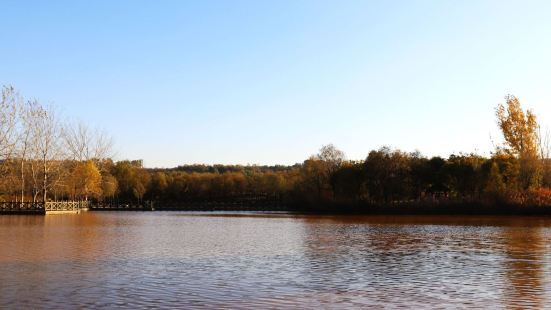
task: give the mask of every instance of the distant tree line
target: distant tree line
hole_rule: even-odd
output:
[[[410,153],[386,147],[371,151],[362,161],[347,160],[344,153],[331,144],[322,147],[319,152],[299,164],[290,166],[186,165],[168,169],[145,169],[141,160],[112,161],[112,140],[104,133],[77,122],[62,122],[54,108],[41,106],[37,100],[24,100],[12,87],[3,87],[2,94],[0,124],[1,196],[4,201],[34,201],[68,199],[119,202],[140,202],[146,200],[165,202],[235,202],[253,198],[305,206],[332,205],[374,205],[419,204],[429,205],[452,202],[522,205],[540,205],[551,206],[551,168],[549,134],[542,134],[535,115],[530,110],[524,112],[517,97],[507,96],[504,103],[496,107],[496,120],[504,138],[504,144],[497,147],[489,158],[474,154],[451,155],[447,158],[422,156],[419,152]]]
[[[513,96],[507,96],[504,104],[496,108],[497,123],[503,134],[505,143],[497,148],[490,158],[474,154],[464,154],[452,155],[447,158],[422,156],[419,152],[409,153],[385,147],[370,152],[364,161],[347,160],[343,152],[332,145],[323,146],[320,151],[300,164],[289,166],[192,165],[181,166],[171,169],[145,169],[131,162],[119,162],[113,165],[111,173],[119,183],[118,197],[124,199],[140,199],[183,202],[190,201],[229,201],[245,197],[262,197],[287,203],[313,206],[327,204],[364,205],[368,204],[383,205],[416,203],[431,204],[454,202],[526,205],[551,205],[551,162],[549,158],[549,135],[542,135],[534,114],[530,111],[523,111],[517,98]]]

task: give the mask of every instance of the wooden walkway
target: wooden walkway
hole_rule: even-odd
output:
[[[120,203],[99,203],[91,205],[90,211],[154,211],[153,203],[149,202],[145,202],[140,204]]]
[[[291,210],[288,206],[276,201],[243,201],[239,202],[235,201],[216,201],[194,202],[182,202],[176,203],[172,202],[155,202],[147,201],[139,204],[133,203],[102,203],[92,204],[90,207],[90,211],[287,211]]]
[[[78,213],[82,210],[87,209],[89,204],[87,201],[56,201],[52,202],[45,202],[47,203],[39,202],[0,202],[0,214],[43,214],[41,215],[57,214]]]
[[[95,203],[91,204],[87,201],[54,201],[45,203],[39,202],[35,203],[29,202],[0,202],[0,214],[39,214],[43,215],[56,214],[80,213],[82,211],[184,211],[287,211],[292,210],[287,206],[275,201],[250,201],[218,202],[214,201],[196,202],[182,202],[178,203],[162,202],[158,202],[154,203],[149,201],[140,203]]]

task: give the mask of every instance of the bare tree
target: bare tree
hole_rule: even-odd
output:
[[[338,149],[332,144],[328,144],[321,147],[318,154],[317,153],[316,158],[326,163],[327,167],[327,174],[330,175],[341,166],[345,159],[345,155],[344,152]]]
[[[0,160],[6,162],[12,157],[17,139],[17,133],[16,129],[17,123],[17,111],[22,99],[13,87],[9,86],[4,86],[2,89],[2,97],[0,103]]]
[[[111,137],[104,132],[99,130],[91,130],[84,122],[77,122],[73,123],[68,123],[68,125],[63,128],[63,139],[69,156],[74,160],[80,161],[93,160],[101,160],[107,158],[111,155],[113,143]]]
[[[537,141],[539,152],[540,158],[545,161],[545,160],[550,158],[551,153],[551,138],[549,129],[548,129],[543,133],[540,126],[538,126],[537,131]]]
[[[17,130],[18,135],[16,153],[19,160],[20,176],[20,195],[21,202],[24,202],[25,196],[26,177],[25,172],[25,165],[33,150],[34,145],[30,145],[33,141],[33,132],[34,124],[40,116],[42,109],[38,101],[36,100],[29,100],[20,106],[18,110],[18,116],[19,120]]]
[[[113,140],[111,136],[106,132],[102,130],[95,130],[94,144],[93,153],[95,159],[102,160],[113,157],[114,153],[113,152]]]
[[[548,187],[551,186],[551,157],[550,159],[551,153],[551,135],[548,129],[543,133],[540,127],[538,125],[537,139],[539,154],[541,162],[542,177],[542,181],[543,185]]]
[[[67,151],[70,158],[77,161],[81,161],[86,160],[90,158],[90,142],[89,144],[90,136],[89,131],[87,126],[81,122],[73,124],[68,124],[62,128],[62,135],[65,146]]]
[[[36,160],[40,162],[41,174],[41,185],[42,201],[46,203],[48,190],[52,183],[49,178],[53,168],[59,166],[62,158],[62,152],[60,140],[61,129],[55,109],[52,107],[40,107],[37,113],[37,118],[34,120],[32,128],[33,138],[33,143],[35,151]],[[36,178],[36,171],[33,171],[33,174]]]

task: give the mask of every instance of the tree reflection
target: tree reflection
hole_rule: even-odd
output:
[[[545,236],[542,227],[551,227],[551,219],[503,217],[440,217],[402,216],[338,217],[309,217],[304,219],[304,252],[306,260],[303,274],[306,284],[316,283],[322,292],[338,292],[339,296],[360,296],[373,301],[405,304],[417,302],[424,305],[475,306],[482,308],[503,304],[512,309],[541,308],[545,306]]]
[[[542,237],[540,227],[531,228],[523,227],[507,227],[504,231],[506,262],[505,260],[506,276],[508,281],[508,285],[505,294],[508,305],[510,309],[542,308],[545,303],[544,273],[545,265],[544,267],[545,243]]]

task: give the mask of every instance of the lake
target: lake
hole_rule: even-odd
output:
[[[0,216],[0,309],[54,308],[59,309],[90,308],[121,308],[134,309],[157,308],[335,308],[370,307],[439,308],[542,308],[551,303],[551,218],[507,217],[397,216],[325,216],[252,213],[118,212],[87,212],[77,215],[27,216],[12,215]]]

